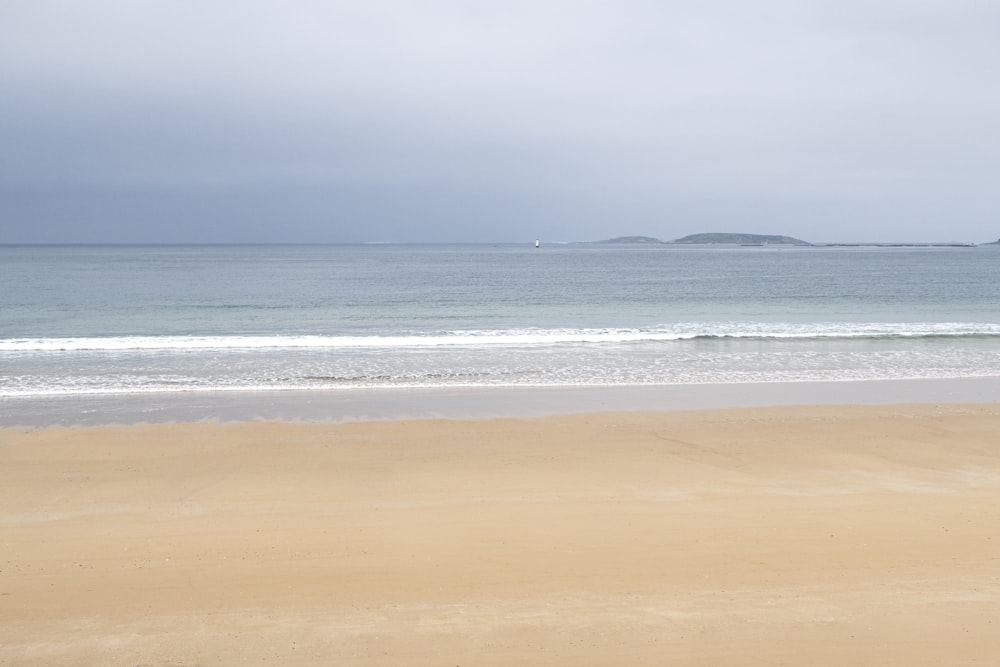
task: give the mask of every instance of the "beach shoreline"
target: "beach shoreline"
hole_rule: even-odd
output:
[[[0,664],[564,665],[961,664],[992,659],[1000,652],[1000,539],[1000,461],[994,443],[1000,428],[1000,401],[986,404],[828,405],[582,413],[524,417],[327,422],[198,422],[96,427],[7,428],[0,430],[0,540],[5,552],[0,573]]]
[[[95,426],[121,424],[213,421],[230,422],[253,421],[325,422],[386,421],[405,419],[485,419],[505,417],[534,417],[602,411],[691,410],[800,405],[880,405],[918,403],[1000,403],[1000,377],[967,378],[664,385],[549,386],[365,388],[274,391],[197,391],[0,398],[4,415],[0,427]]]

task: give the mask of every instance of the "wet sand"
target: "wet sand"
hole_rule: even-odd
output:
[[[211,421],[311,421],[329,423],[424,419],[485,419],[619,411],[664,411],[808,405],[876,405],[897,404],[1000,403],[1000,377],[974,377],[970,378],[805,382],[607,386],[507,386],[382,388],[296,391],[196,391],[161,393],[57,395],[0,398],[1,425],[34,427]]]
[[[331,424],[246,422],[0,430],[0,664],[93,665],[550,665],[991,664],[1000,652],[1000,405],[953,405],[780,407],[720,410],[577,414],[523,419],[397,421]]]

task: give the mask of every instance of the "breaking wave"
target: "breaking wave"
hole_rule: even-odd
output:
[[[393,335],[193,335],[21,338],[0,340],[0,353],[154,350],[235,350],[311,348],[315,349],[469,347],[528,347],[567,344],[623,344],[641,342],[665,342],[704,339],[751,339],[774,340],[991,337],[1000,337],[1000,323],[815,323],[803,324],[736,322],[683,323],[653,328],[521,329],[420,332]]]

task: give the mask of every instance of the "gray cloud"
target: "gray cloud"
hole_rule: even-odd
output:
[[[0,116],[0,242],[43,240],[297,241],[590,239],[636,232],[671,238],[700,230],[741,230],[790,234],[814,240],[993,240],[999,235],[993,184],[1000,173],[1000,142],[994,121],[1000,111],[998,9],[975,2],[735,2],[306,2],[71,2],[8,0],[0,10]]]

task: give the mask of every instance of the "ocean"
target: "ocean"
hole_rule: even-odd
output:
[[[64,397],[272,391],[331,392],[477,387],[601,387],[913,379],[1000,378],[1000,249],[996,247],[850,247],[546,244],[505,245],[0,246],[0,406],[22,413],[37,399]]]

